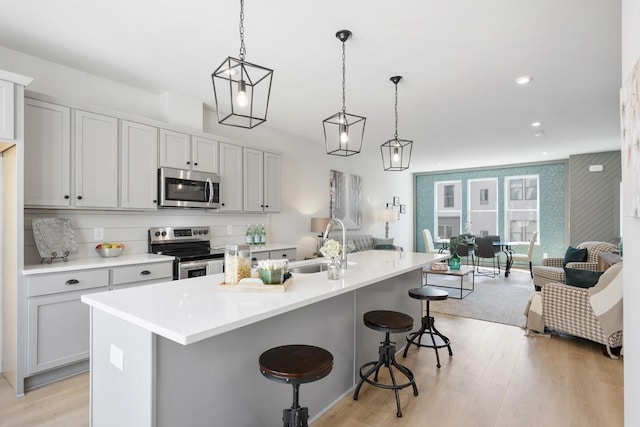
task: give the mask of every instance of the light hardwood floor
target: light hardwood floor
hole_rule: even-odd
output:
[[[475,426],[549,426],[623,426],[623,361],[605,358],[599,345],[573,337],[526,337],[520,328],[454,316],[437,315],[436,326],[451,339],[454,356],[450,359],[445,350],[441,352],[442,368],[436,369],[433,349],[412,347],[406,360],[399,355],[398,360],[414,370],[420,394],[414,398],[410,388],[401,391],[403,418],[396,418],[393,392],[364,385],[357,402],[348,395],[314,423],[313,427],[418,426]],[[88,426],[88,375],[84,374],[27,393],[23,399],[16,399],[4,378],[0,382],[0,426]],[[304,404],[305,387],[314,387],[309,383],[301,388],[301,403]],[[372,360],[377,358],[377,349],[371,349]],[[279,425],[279,420],[274,420],[273,425]],[[183,426],[190,426],[187,419]]]

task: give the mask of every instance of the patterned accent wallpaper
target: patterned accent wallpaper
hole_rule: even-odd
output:
[[[414,175],[414,186],[416,207],[415,250],[419,252],[425,252],[425,246],[422,235],[422,229],[427,228],[433,232],[434,224],[434,182],[441,181],[462,180],[462,225],[467,221],[467,181],[471,179],[486,178],[498,178],[499,213],[499,229],[501,235],[504,228],[504,195],[505,177],[523,175],[539,174],[540,218],[540,232],[534,252],[534,264],[540,264],[544,252],[550,257],[563,257],[566,249],[565,241],[566,197],[566,181],[567,161],[560,161],[556,163],[521,165],[510,167],[497,167],[489,169],[476,169],[420,174]],[[526,245],[514,247],[515,252],[526,253]]]

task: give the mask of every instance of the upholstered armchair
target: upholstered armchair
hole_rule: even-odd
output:
[[[566,283],[565,272],[563,266],[563,258],[547,258],[542,260],[542,265],[533,267],[533,282],[537,291],[544,287],[546,283],[553,282]],[[578,249],[587,249],[587,254],[588,258],[586,262],[569,262],[566,267],[575,269],[579,269],[593,271],[598,271],[598,253],[605,251],[612,251],[616,249],[615,245],[605,242],[584,242],[575,247]]]
[[[597,284],[590,288],[582,288],[559,283],[551,282],[544,285],[541,292],[542,308],[542,315],[544,327],[587,339],[605,345],[609,356],[616,359],[615,350],[623,345],[622,318],[622,262],[608,269],[600,278]]]

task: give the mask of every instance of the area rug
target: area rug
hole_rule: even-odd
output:
[[[529,271],[513,269],[509,277],[505,278],[504,273],[494,278],[476,275],[475,280],[475,291],[460,300],[451,298],[441,301],[431,301],[430,306],[432,312],[441,313],[517,326],[525,325],[525,318],[523,312],[530,296],[534,291],[533,283]],[[428,275],[429,284],[434,283],[446,286],[459,286],[460,279],[455,277]],[[445,290],[451,295],[456,295],[460,292],[454,289],[433,286]],[[464,288],[471,288],[471,277],[464,279]]]

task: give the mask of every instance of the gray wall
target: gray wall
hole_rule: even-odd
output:
[[[575,245],[585,241],[602,241],[618,243],[620,235],[620,192],[621,170],[621,152],[617,151],[570,156],[569,161],[570,186],[569,191],[570,245]],[[589,172],[590,165],[602,165],[604,169],[600,172]]]

